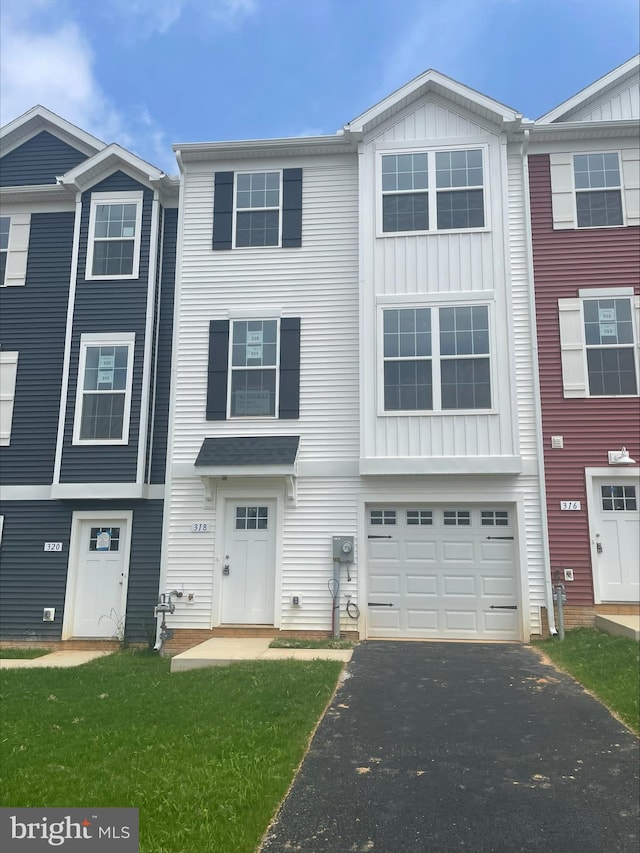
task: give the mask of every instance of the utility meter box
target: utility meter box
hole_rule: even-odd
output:
[[[333,562],[354,562],[354,536],[333,536]]]

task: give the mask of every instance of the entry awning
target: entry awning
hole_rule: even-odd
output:
[[[198,475],[203,479],[205,490],[209,491],[207,483],[213,479],[238,477],[265,478],[286,478],[289,499],[294,499],[295,489],[294,482],[297,475],[297,456],[300,436],[235,436],[227,437],[205,438],[194,464]]]

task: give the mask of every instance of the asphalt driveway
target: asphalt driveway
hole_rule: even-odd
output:
[[[284,804],[261,849],[266,853],[411,853],[540,851],[546,853],[609,853],[638,850],[639,755],[637,738],[571,679],[543,662],[531,648],[517,645],[440,643],[367,642],[356,648],[345,679],[320,724],[308,754]]]

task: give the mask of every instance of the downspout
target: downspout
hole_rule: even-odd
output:
[[[542,417],[539,368],[534,276],[528,160],[528,153],[530,130],[525,127],[522,147],[525,232],[527,269],[530,286],[528,290],[532,357],[533,392],[536,411],[535,427],[538,452],[538,475],[542,529],[542,539],[543,561],[545,576],[545,592],[549,629],[552,636],[556,636],[558,632],[555,624],[554,597],[551,577],[546,494],[546,485],[544,465],[544,443],[542,429]]]

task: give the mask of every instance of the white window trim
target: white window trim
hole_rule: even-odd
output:
[[[640,296],[635,296],[632,288],[583,288],[578,291],[578,297],[558,299],[558,315],[562,370],[563,392],[564,398],[615,399],[636,399],[640,394]],[[602,299],[619,299],[628,297],[632,303],[632,319],[634,338],[634,359],[636,370],[636,382],[638,391],[637,395],[591,395],[589,389],[589,381],[587,363],[587,349],[584,330],[584,316],[583,305],[585,300]]]
[[[19,352],[0,351],[0,370],[2,373],[2,381],[0,384],[0,407],[8,409],[10,414],[7,418],[8,424],[8,430],[0,431],[0,446],[10,446],[17,374]]]
[[[26,282],[26,277],[30,231],[31,213],[13,213],[9,210],[3,208],[2,217],[8,217],[10,221],[5,274],[0,286],[4,287],[17,286],[24,286]]]
[[[446,417],[462,415],[484,416],[497,413],[496,341],[493,303],[484,298],[480,299],[471,298],[463,301],[458,300],[447,302],[427,300],[419,302],[379,302],[377,309],[378,313],[377,336],[378,357],[376,361],[378,378],[377,380],[378,400],[377,412],[379,417]],[[488,309],[489,343],[489,353],[485,356],[480,355],[467,357],[473,360],[483,357],[489,357],[489,369],[491,400],[491,407],[486,409],[441,409],[441,376],[440,367],[442,360],[439,350],[439,309],[453,307],[483,307]],[[385,410],[384,405],[384,310],[419,309],[428,307],[431,311],[432,355],[427,357],[416,357],[421,360],[430,360],[432,365],[432,389],[433,409],[399,410]],[[433,341],[437,339],[438,353],[433,353]],[[445,359],[467,358],[465,356],[446,356]]]
[[[243,250],[267,250],[281,248],[282,244],[283,210],[283,169],[268,169],[255,169],[239,171],[234,173],[233,197],[232,235],[232,244],[234,249]],[[238,212],[245,212],[272,211],[277,209],[278,213],[278,241],[276,245],[258,246],[237,246],[236,238],[237,222],[237,216]],[[279,176],[279,204],[277,208],[273,207],[259,208],[237,208],[237,180],[239,175],[251,175],[260,173],[277,173]]]
[[[588,148],[577,147],[567,152],[553,152],[549,154],[552,202],[553,230],[574,230],[585,231],[617,228],[640,225],[640,148]],[[618,161],[621,185],[620,189],[623,220],[622,225],[600,226],[578,226],[577,221],[576,193],[584,191],[575,189],[574,154],[618,154]]]
[[[112,333],[108,334],[85,334],[81,335],[75,407],[72,445],[127,445],[129,441],[129,431],[133,376],[133,364],[135,353],[135,333]],[[81,439],[80,434],[84,393],[83,389],[87,347],[96,346],[124,346],[128,346],[127,372],[122,435],[121,439]]]
[[[280,381],[280,362],[281,330],[280,317],[271,316],[267,317],[257,316],[230,319],[228,355],[227,404],[226,416],[228,420],[248,422],[253,419],[261,421],[268,420],[278,420]],[[276,354],[275,365],[271,365],[256,367],[234,367],[232,363],[233,343],[233,330],[235,323],[244,323],[253,321],[276,321]],[[274,415],[232,415],[231,412],[233,372],[243,370],[273,370],[275,374],[275,390]]]
[[[489,147],[488,143],[467,141],[463,144],[457,143],[430,146],[381,148],[376,151],[376,236],[382,238],[388,238],[433,235],[445,235],[465,233],[481,233],[490,231],[490,206],[487,201],[490,186],[489,163]],[[437,229],[437,193],[454,190],[477,189],[479,187],[436,188],[436,153],[475,150],[482,150],[484,225],[480,227],[445,229]],[[426,153],[428,157],[428,186],[426,190],[418,190],[413,192],[428,192],[428,219],[430,226],[428,230],[405,231],[383,231],[383,222],[382,157],[390,155],[411,154]],[[391,190],[383,195],[394,195]],[[411,194],[410,190],[402,194]]]
[[[89,223],[87,237],[87,253],[85,273],[85,280],[133,280],[139,278],[143,197],[143,191],[130,191],[117,193],[92,193],[91,197]],[[114,204],[136,204],[136,222],[135,226],[133,262],[132,273],[124,275],[96,275],[92,274],[94,253],[96,209],[98,205],[111,205]]]

